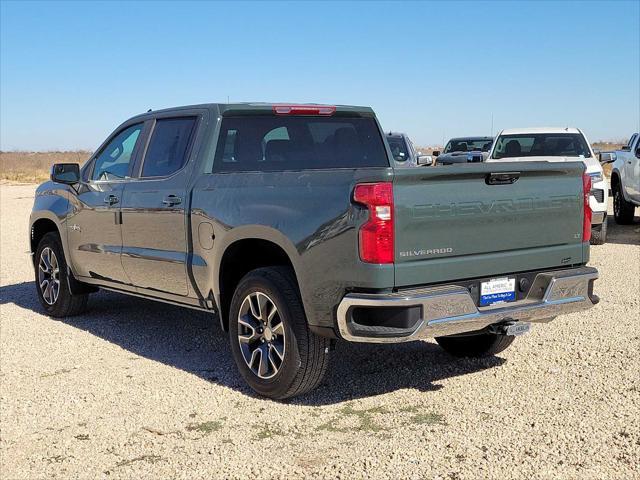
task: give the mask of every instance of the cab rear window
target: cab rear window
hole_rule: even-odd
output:
[[[591,156],[590,150],[583,136],[578,133],[559,133],[555,134],[533,134],[511,135],[501,135],[497,140],[493,155],[494,159],[534,156],[567,156],[576,157],[580,156],[587,157]]]
[[[330,118],[306,116],[242,116],[223,118],[213,168],[213,172],[248,171],[274,171],[312,169],[383,167],[389,166],[385,148],[375,119],[355,117]]]

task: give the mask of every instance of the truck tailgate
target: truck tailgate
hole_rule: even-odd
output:
[[[515,163],[478,163],[416,169],[396,170],[394,177],[395,249],[395,283],[398,287],[451,281],[467,278],[482,277],[547,268],[564,267],[586,263],[588,250],[582,243],[583,215],[583,195],[582,174],[585,166],[580,162],[553,163],[541,162],[519,162]]]

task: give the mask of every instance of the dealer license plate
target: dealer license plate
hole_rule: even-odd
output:
[[[505,278],[498,278],[483,282],[481,282],[480,293],[480,297],[479,306],[485,306],[500,303],[513,301],[516,299],[515,294],[515,278],[503,277]]]

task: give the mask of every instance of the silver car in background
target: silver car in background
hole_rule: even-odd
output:
[[[428,166],[432,164],[434,159],[429,155],[424,155],[416,151],[411,139],[404,133],[390,132],[385,135],[394,159],[394,167],[407,167]]]

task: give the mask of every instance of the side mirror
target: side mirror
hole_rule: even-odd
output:
[[[440,155],[440,151],[436,150],[435,150],[433,151],[432,152],[432,156],[436,157]]]
[[[615,161],[617,157],[615,153],[616,152],[601,152],[599,155],[599,160],[601,164],[606,164],[611,163]]]
[[[72,163],[60,163],[52,165],[50,177],[53,182],[71,185],[79,183],[80,179],[80,169],[78,164]]]
[[[423,155],[419,154],[417,157],[417,164],[420,166],[429,166],[433,164],[433,157],[430,155]]]

